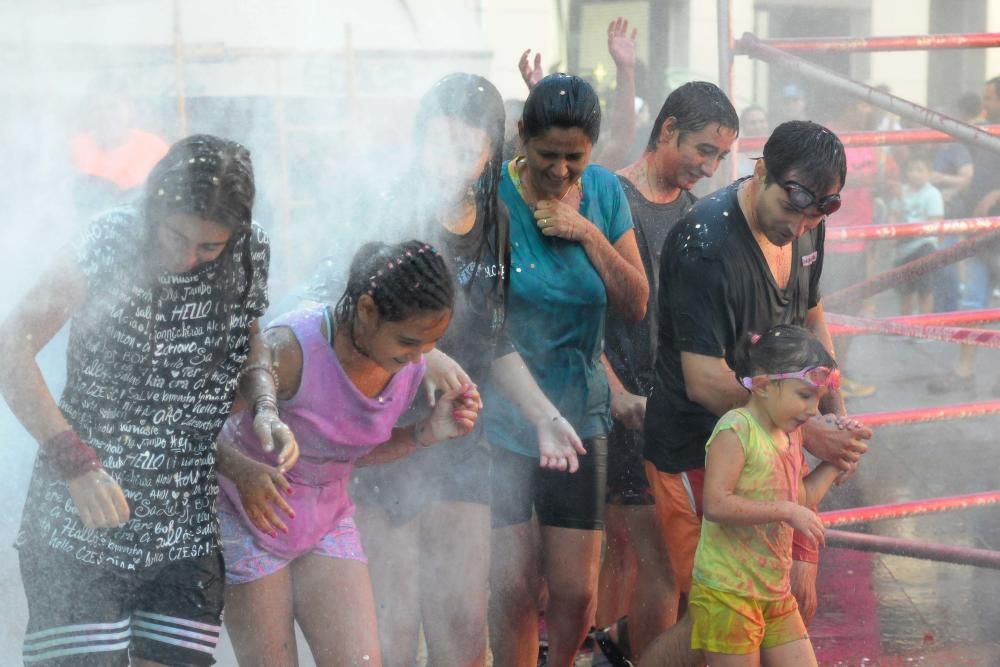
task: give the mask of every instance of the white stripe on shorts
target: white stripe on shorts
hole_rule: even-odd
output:
[[[131,640],[127,640],[116,644],[109,644],[94,646],[85,646],[56,650],[29,656],[24,654],[23,659],[24,663],[29,663],[52,659],[66,656],[77,655],[101,652],[109,652],[127,649]]]
[[[163,643],[192,649],[204,652],[210,654],[214,653],[215,646],[207,646],[195,642],[187,641],[156,633],[145,630],[138,629],[133,632],[134,637],[142,637]]]
[[[188,619],[141,611],[134,611],[134,616],[145,619],[164,622],[204,630],[217,636],[221,631],[221,626],[199,622]]]
[[[75,655],[103,652],[113,652],[127,649],[131,638],[130,619],[126,618],[119,621],[102,623],[66,625],[30,633],[25,636],[22,654],[24,662],[29,663]]]
[[[213,635],[175,628],[170,626],[150,622],[136,619],[133,623],[133,628],[143,628],[153,631],[162,632],[179,636],[190,638],[212,644],[217,644],[219,637],[217,634]]]

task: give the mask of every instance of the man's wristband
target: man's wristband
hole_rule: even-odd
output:
[[[103,469],[95,450],[84,442],[72,429],[68,429],[41,443],[42,454],[62,481],[69,481],[90,471]]]

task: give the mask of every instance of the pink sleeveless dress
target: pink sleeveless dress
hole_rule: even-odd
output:
[[[303,363],[300,387],[292,399],[278,402],[281,419],[293,430],[300,448],[300,460],[286,474],[294,493],[284,497],[296,514],[295,520],[282,516],[290,532],[273,537],[256,529],[246,515],[234,483],[220,473],[219,516],[228,583],[244,583],[271,574],[302,554],[313,552],[332,557],[365,560],[353,519],[354,505],[347,490],[354,461],[390,438],[394,426],[414,399],[425,370],[424,361],[408,365],[396,373],[379,396],[372,398],[363,395],[346,375],[320,325],[330,316],[326,306],[295,311],[274,321],[270,326],[291,328],[302,349]],[[252,458],[275,466],[277,453],[264,454],[253,431],[250,410],[230,417],[218,438]]]

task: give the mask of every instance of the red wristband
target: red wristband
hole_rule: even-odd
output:
[[[101,469],[102,467],[94,449],[85,443],[73,430],[69,429],[54,436],[41,444],[41,451],[62,481],[68,481],[93,470]]]

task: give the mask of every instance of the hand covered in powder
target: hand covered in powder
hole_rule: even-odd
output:
[[[430,416],[416,426],[414,436],[418,445],[426,447],[438,442],[463,436],[471,432],[475,425],[481,405],[481,399],[475,384],[464,383],[458,387],[444,393],[438,400]]]
[[[429,404],[432,408],[437,404],[437,391],[449,392],[460,388],[464,385],[473,385],[473,381],[464,370],[459,363],[446,354],[436,348],[424,354],[426,369],[422,384]],[[483,406],[480,401],[479,408]]]
[[[539,467],[555,470],[567,471],[574,474],[579,468],[578,455],[586,454],[586,450],[577,434],[570,423],[564,417],[558,416],[554,418],[546,417],[539,420],[536,424],[539,452]]]
[[[287,534],[290,530],[275,510],[279,509],[290,518],[294,519],[295,514],[282,495],[292,493],[291,488],[286,478],[278,468],[240,456],[239,462],[234,462],[228,475],[236,485],[241,501],[248,517],[257,529],[276,538],[278,529]]]
[[[280,472],[286,472],[296,463],[299,457],[299,448],[293,432],[281,419],[277,411],[269,408],[264,408],[257,411],[253,421],[253,430],[265,452],[273,452],[276,446],[280,448],[278,456],[278,468]]]
[[[120,485],[104,469],[97,469],[78,476],[67,482],[67,488],[78,511],[82,522],[86,528],[116,528],[126,523],[130,515],[129,507]]]
[[[825,544],[825,528],[820,518],[815,511],[808,507],[795,503],[790,503],[787,521],[792,527],[805,535],[813,539],[821,546]]]

